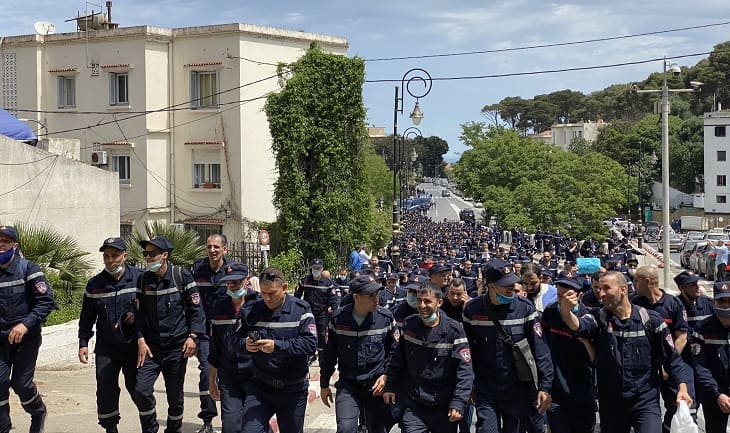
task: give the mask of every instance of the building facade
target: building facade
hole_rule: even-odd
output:
[[[101,169],[116,172],[119,182],[121,234],[126,234],[134,226],[141,230],[146,221],[183,224],[203,235],[222,232],[234,240],[245,240],[252,221],[275,221],[276,213],[273,203],[273,186],[277,176],[267,120],[263,109],[267,95],[280,89],[277,64],[295,62],[315,40],[325,51],[346,55],[348,41],[338,37],[236,23],[230,24],[170,29],[147,26],[95,30],[49,35],[27,35],[6,37],[1,41],[0,105],[22,117],[32,118],[45,125],[50,136],[74,137],[81,141],[81,159]]]
[[[572,140],[581,138],[594,143],[597,139],[599,130],[609,124],[600,119],[595,122],[590,121],[586,122],[559,124],[555,124],[551,125],[552,139],[552,143],[567,150]]]
[[[730,164],[728,164],[728,152],[730,148],[730,112],[717,112],[705,113],[704,118],[704,206],[705,214],[730,214],[730,188],[728,184],[728,177],[730,177]]]

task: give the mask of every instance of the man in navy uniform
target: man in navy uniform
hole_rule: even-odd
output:
[[[379,305],[384,307],[390,309],[399,303],[405,300],[406,293],[405,289],[399,286],[398,283],[399,278],[397,273],[389,273],[385,279],[385,285],[379,295]]]
[[[337,289],[329,278],[323,277],[322,273],[324,265],[322,259],[313,259],[311,267],[311,273],[300,281],[294,293],[294,296],[308,302],[316,321],[318,343],[317,346],[317,355],[313,356],[311,361],[315,360],[324,348],[327,326],[330,314],[338,309],[340,305],[340,295]]]
[[[134,399],[139,411],[143,433],[156,433],[159,428],[156,413],[156,400],[154,396],[154,384],[161,373],[164,377],[168,407],[166,433],[181,433],[183,414],[183,389],[187,360],[196,353],[196,341],[205,331],[205,318],[196,284],[190,272],[170,263],[169,257],[174,247],[168,238],[158,236],[140,242],[147,267],[138,284],[138,308],[135,320],[138,350],[137,364],[138,370]]]
[[[551,397],[552,401],[547,417],[550,430],[554,432],[577,433],[592,433],[595,425],[595,402],[593,376],[593,363],[595,359],[595,350],[587,339],[577,337],[562,320],[559,308],[559,303],[555,302],[547,306],[542,314],[541,320],[542,330],[549,345],[553,363],[554,375]],[[555,282],[559,301],[570,290],[577,292],[582,290],[583,283],[577,275],[561,272]],[[589,310],[582,304],[578,304],[575,309],[575,313],[580,316],[586,314]]]
[[[275,413],[281,432],[302,432],[308,392],[308,360],[315,354],[317,343],[317,328],[308,303],[287,294],[287,283],[283,274],[278,268],[269,267],[259,276],[262,299],[245,305],[241,315],[244,320],[235,335],[239,346],[244,346],[251,353],[253,377],[247,385],[243,411],[244,433],[269,433],[269,420]]]
[[[209,321],[212,326],[210,340],[210,370],[208,387],[212,400],[221,400],[221,413],[222,429],[227,433],[241,433],[243,426],[243,410],[246,393],[245,389],[252,376],[252,367],[251,354],[242,346],[237,344],[234,333],[242,324],[241,312],[244,304],[258,300],[258,293],[244,287],[249,274],[247,265],[229,262],[222,270],[225,274],[218,279],[218,283],[226,285],[226,298],[218,301],[213,307]]]
[[[544,414],[550,406],[553,377],[553,368],[549,350],[543,338],[542,330],[535,307],[529,300],[515,295],[515,284],[522,280],[514,273],[510,263],[503,260],[492,260],[483,267],[483,277],[488,292],[470,301],[465,306],[463,323],[472,351],[474,370],[478,433],[518,433],[528,427],[521,424],[521,418],[525,417],[528,403],[534,406],[540,414]],[[537,377],[525,382],[518,377],[513,354],[513,350],[495,326],[498,320],[515,345],[526,339],[535,361]]]
[[[335,400],[336,406],[337,431],[341,433],[356,433],[358,429],[358,420],[363,412],[368,433],[384,433],[391,427],[390,412],[384,403],[382,396],[386,380],[385,369],[397,344],[398,332],[391,311],[378,305],[378,294],[383,287],[370,276],[361,276],[351,282],[351,291],[354,303],[343,306],[335,313],[329,326],[327,344],[320,362],[321,370],[320,381],[322,402],[329,408],[333,400],[332,392],[329,385],[336,366],[339,372],[339,380],[336,384],[337,391]]]
[[[682,355],[687,342],[687,336],[689,327],[687,321],[687,313],[681,301],[676,297],[667,293],[659,287],[659,280],[658,269],[653,266],[642,266],[637,269],[634,282],[637,295],[631,300],[635,304],[656,312],[660,315],[667,326],[674,340],[674,345],[677,352]],[[667,377],[662,382],[660,390],[666,411],[662,428],[665,433],[669,433],[673,416],[676,411],[676,407],[674,403],[676,399],[677,387],[673,381]],[[688,381],[688,392],[694,397],[693,381]],[[697,412],[693,410],[693,415]]]
[[[730,350],[730,282],[715,282],[714,287],[714,314],[699,324],[691,339],[691,347],[693,356],[697,391],[702,405],[705,421],[705,432],[710,433],[725,433],[727,429],[728,414],[730,414]]]
[[[440,433],[456,432],[459,422],[466,410],[473,384],[470,350],[462,327],[439,309],[442,303],[443,291],[431,282],[427,282],[418,290],[418,314],[410,316],[405,320],[398,347],[387,370],[384,399],[387,404],[394,404],[400,398],[404,407],[402,418],[402,429],[407,433],[423,432]]]
[[[225,283],[220,281],[229,262],[225,255],[227,251],[227,237],[219,233],[208,236],[206,243],[207,257],[196,260],[193,264],[192,273],[199,291],[206,318],[206,332],[199,337],[197,343],[197,355],[199,363],[198,367],[200,371],[198,388],[200,395],[200,410],[198,417],[202,419],[203,425],[197,433],[213,433],[212,424],[212,419],[218,415],[216,405],[209,393],[209,374],[210,366],[208,362],[210,346],[209,334],[211,330],[211,320],[214,305],[219,301],[228,299]]]
[[[679,386],[675,402],[685,401],[691,408],[692,400],[689,394],[687,384],[691,379],[691,372],[682,361],[675,348],[673,338],[661,317],[655,312],[633,304],[629,301],[628,288],[625,278],[620,272],[611,271],[602,276],[599,283],[599,298],[604,306],[599,310],[579,317],[572,311],[578,303],[578,296],[575,291],[570,290],[561,296],[560,307],[562,319],[577,336],[595,339],[596,355],[596,367],[601,431],[605,433],[628,433],[633,426],[635,433],[655,433],[661,430],[661,412],[659,406],[659,391],[661,379],[660,365]]]
[[[123,373],[126,390],[133,396],[136,384],[137,366],[137,347],[134,328],[138,280],[143,273],[140,269],[127,264],[127,246],[124,238],[110,237],[104,241],[99,251],[103,253],[104,270],[89,280],[85,290],[79,322],[79,349],[78,356],[81,363],[87,364],[89,360],[88,344],[94,333],[94,325],[96,325],[95,363],[97,386],[97,411],[99,423],[108,433],[116,433],[120,418],[119,407],[119,373]]]
[[[41,341],[41,325],[55,306],[50,286],[38,265],[24,258],[19,252],[19,238],[15,227],[0,225],[0,297],[3,301],[0,305],[0,384],[0,433],[8,433],[11,427],[9,400],[9,390],[11,386],[20,400],[24,410],[31,415],[30,433],[43,433],[47,410],[33,380],[37,357]]]

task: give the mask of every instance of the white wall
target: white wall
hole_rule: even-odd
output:
[[[111,173],[83,163],[65,158],[16,141],[0,135],[0,193],[5,193],[0,199],[0,222],[7,225],[21,222],[34,225],[48,225],[61,233],[78,239],[81,249],[90,253],[89,257],[97,267],[101,266],[98,248],[107,237],[119,235],[119,198],[118,179],[115,173]]]

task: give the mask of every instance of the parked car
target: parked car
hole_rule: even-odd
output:
[[[675,251],[679,252],[681,251],[684,240],[679,234],[673,232],[668,235],[670,236],[669,241],[669,252]],[[657,248],[659,252],[663,252],[663,246],[664,244],[663,239],[659,239],[658,242],[658,248]]]
[[[714,243],[718,240],[722,240],[726,242],[730,241],[730,238],[728,234],[724,233],[712,232],[708,232],[707,234],[706,232],[704,239],[713,241]]]
[[[691,251],[689,259],[689,268],[696,273],[699,274],[698,268],[699,270],[698,261],[702,257],[702,253],[709,242],[703,240],[698,242]]]
[[[705,233],[700,231],[688,231],[686,235],[686,239],[689,240],[700,240],[704,239]]]
[[[715,255],[713,252],[713,248],[709,244],[705,244],[698,252],[701,254],[697,256],[695,272],[700,275],[709,280],[714,279],[715,269]]]
[[[444,197],[450,197],[451,195],[450,191],[447,189],[443,189],[441,192],[441,196]]]
[[[680,252],[680,263],[683,268],[687,269],[691,268],[690,265],[690,258],[693,253],[695,246],[702,241],[697,240],[687,239],[684,243]]]

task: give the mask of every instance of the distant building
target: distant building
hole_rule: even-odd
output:
[[[59,34],[8,36],[1,38],[0,81],[0,106],[43,123],[52,136],[78,137],[81,142],[81,159],[103,170],[117,172],[121,202],[120,231],[125,234],[149,221],[183,224],[186,228],[196,230],[204,239],[208,234],[224,232],[233,242],[250,237],[250,221],[275,221],[273,193],[277,173],[268,122],[263,109],[267,94],[280,90],[276,65],[297,61],[315,40],[323,50],[343,55],[347,53],[348,41],[343,38],[239,23],[170,29],[150,26],[115,28],[117,24],[92,27],[93,31]],[[97,23],[84,20],[82,30]]]
[[[719,112],[704,113],[704,206],[706,214],[730,214],[730,204],[727,199],[730,195],[730,186],[727,179],[730,174],[730,165],[728,161],[728,149],[730,149],[730,112]]]
[[[554,124],[551,126],[552,138],[552,143],[567,150],[572,140],[578,138],[582,138],[590,142],[595,142],[598,136],[599,130],[609,124],[600,119],[596,122],[585,122],[561,124]]]
[[[536,141],[544,143],[549,144],[553,143],[553,136],[552,131],[553,130],[549,129],[540,133],[531,135],[530,138],[531,138]]]
[[[367,128],[368,132],[368,136],[371,138],[379,138],[386,137],[385,131],[385,127],[376,127],[372,126]]]

